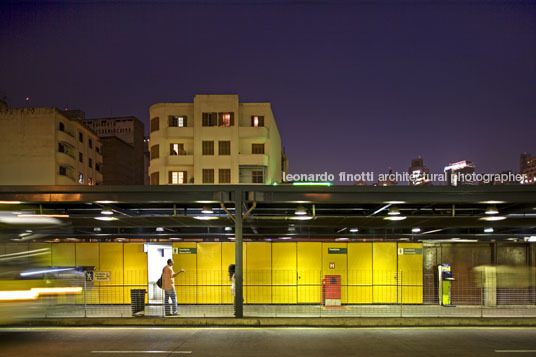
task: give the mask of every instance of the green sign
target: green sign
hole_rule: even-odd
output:
[[[178,248],[178,254],[196,254],[197,252],[197,248]]]
[[[347,248],[328,248],[328,254],[347,254]]]
[[[423,253],[423,249],[421,248],[398,248],[398,254],[401,255],[422,255]]]

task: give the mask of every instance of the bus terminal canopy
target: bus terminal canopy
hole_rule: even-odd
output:
[[[0,186],[0,240],[4,242],[63,241],[115,241],[119,240],[152,241],[180,240],[189,241],[233,241],[235,234],[235,210],[237,201],[242,203],[244,241],[308,240],[387,241],[409,240],[417,242],[450,239],[467,239],[483,241],[517,240],[522,241],[536,240],[536,186],[528,185],[496,186],[398,186],[376,187],[371,186],[215,185],[186,185],[182,186]]]

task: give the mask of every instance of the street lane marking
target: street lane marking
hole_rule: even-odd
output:
[[[91,353],[100,354],[190,354],[193,352],[191,351],[154,351],[148,350],[150,351],[91,351]]]
[[[495,350],[495,352],[500,353],[536,353],[536,350]]]

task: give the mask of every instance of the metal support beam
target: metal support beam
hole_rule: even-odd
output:
[[[239,318],[243,318],[243,248],[242,225],[242,206],[243,202],[242,191],[236,189],[235,194],[235,317]]]

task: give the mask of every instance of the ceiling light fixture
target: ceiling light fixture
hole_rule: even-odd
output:
[[[218,217],[212,216],[195,216],[192,218],[194,218],[198,220],[213,220],[218,219]]]
[[[499,213],[495,205],[489,205],[486,210],[485,213],[485,214],[490,215],[498,214]]]
[[[159,232],[164,232],[164,228],[162,227],[156,227],[156,231]]]
[[[417,227],[415,227],[411,229],[412,233],[420,233],[421,231],[421,229]]]
[[[105,216],[97,216],[99,217],[94,217],[94,219],[102,221],[112,221],[117,220],[119,219],[115,217]]]
[[[205,214],[210,214],[214,213],[212,208],[209,206],[203,206],[202,210],[201,212]]]
[[[295,211],[295,215],[305,215],[307,214],[307,210],[302,206],[298,206]]]
[[[408,217],[405,216],[388,216],[383,218],[386,220],[395,221],[399,221],[404,220]]]
[[[389,208],[388,215],[393,216],[400,215],[400,213],[399,209],[395,206],[392,206]]]
[[[490,221],[499,221],[504,220],[507,218],[504,216],[491,216],[489,217],[483,217],[479,218],[479,220]]]
[[[352,228],[348,231],[352,233],[356,233],[360,230],[357,228]]]
[[[310,220],[314,218],[311,216],[294,216],[296,217],[291,217],[291,219],[298,220]]]
[[[101,209],[101,214],[106,215],[113,215],[114,212],[110,209],[103,209],[102,211]]]
[[[489,228],[485,228],[484,231],[486,233],[493,233],[494,231],[494,229],[490,227]]]

